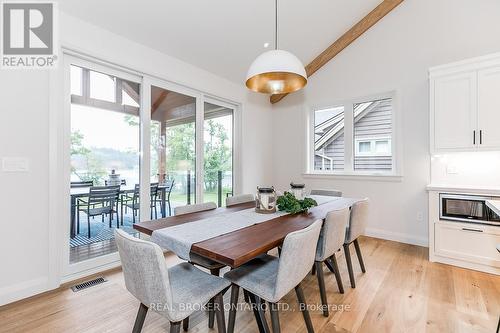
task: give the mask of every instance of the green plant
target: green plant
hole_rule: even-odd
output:
[[[298,200],[293,194],[289,192],[285,192],[283,196],[280,196],[277,200],[277,206],[279,210],[287,212],[291,214],[295,214],[304,212],[308,211],[308,209],[312,207],[317,206],[317,202],[311,198],[305,198],[302,200]]]

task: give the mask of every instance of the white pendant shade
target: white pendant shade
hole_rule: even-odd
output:
[[[283,50],[272,50],[264,53],[257,57],[251,65],[247,74],[246,85],[249,89],[257,92],[273,94],[289,93],[303,88],[307,82],[307,77],[305,69],[303,65],[299,59],[291,53]]]

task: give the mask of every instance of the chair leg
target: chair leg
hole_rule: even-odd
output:
[[[132,209],[133,220],[133,224],[135,224],[135,211],[136,213],[135,209]]]
[[[344,292],[343,284],[342,282],[338,266],[337,260],[335,254],[329,258],[325,261],[325,263],[329,269],[335,276],[337,283],[339,291],[342,295]]]
[[[214,307],[213,305],[214,299],[211,299],[209,302],[209,320],[208,324],[209,328],[213,328],[214,326],[215,316]],[[218,268],[214,269],[211,269],[210,271],[211,275],[218,276],[220,275],[220,269]]]
[[[154,208],[155,215],[155,219],[158,219],[157,210],[156,204]]]
[[[316,266],[313,264],[311,271],[311,275],[315,275],[316,273]]]
[[[315,262],[316,272],[319,288],[320,292],[320,296],[322,304],[323,316],[328,318],[329,314],[328,309],[328,304],[325,285],[322,263],[322,262],[317,261],[319,262]]]
[[[183,330],[186,331],[188,331],[189,327],[189,317],[185,318],[182,322],[183,326]]]
[[[244,298],[245,302],[248,303],[250,302],[248,294],[249,293],[245,290],[243,290]]]
[[[275,303],[269,303],[270,305],[270,312],[271,316],[272,328],[273,333],[280,333],[280,325],[279,318],[278,305]]]
[[[121,224],[123,227],[124,214],[124,210],[123,203],[122,201],[121,208]]]
[[[88,214],[87,214],[88,234],[88,238],[91,238],[91,234],[90,223],[90,218]]]
[[[170,322],[170,333],[180,333],[181,323],[182,322]]]
[[[113,214],[112,210],[109,214],[109,228],[113,227],[112,226]]]
[[[170,201],[168,201],[169,215],[170,217],[171,215],[171,206]]]
[[[230,307],[228,323],[228,333],[234,333],[235,320],[236,316],[236,310],[238,302],[239,294],[239,286],[233,284],[231,288]]]
[[[81,233],[80,232],[80,212],[81,211],[77,210],[77,234]]]
[[[264,311],[263,311],[261,302],[259,297],[258,301],[254,294],[248,292],[249,297],[251,306],[259,329],[259,332],[263,332],[266,333],[270,332],[267,323]]]
[[[217,323],[218,333],[226,333],[225,318],[224,309],[224,305],[222,293],[220,293],[214,297],[214,306],[215,304],[214,310],[217,321]]]
[[[355,238],[354,243],[355,248],[359,263],[360,263],[361,270],[364,274],[366,271],[359,244],[358,239],[356,239]]]
[[[143,330],[142,329],[145,319],[148,309],[149,308],[145,305],[141,303],[137,314],[132,333],[139,333]]]
[[[352,263],[349,247],[349,244],[344,244],[343,246],[346,259],[349,276],[352,288],[355,288],[355,281]]]
[[[307,307],[304,295],[301,287],[299,283],[295,288],[296,293],[299,304],[300,312],[301,310],[306,325],[307,331],[309,333],[314,333],[314,329],[311,320]]]
[[[115,212],[116,216],[116,226],[118,230],[120,226],[120,220],[118,210]]]

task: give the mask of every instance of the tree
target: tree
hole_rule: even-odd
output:
[[[71,147],[70,152],[72,158],[78,156],[82,157],[84,159],[86,166],[86,172],[82,173],[78,172],[76,168],[72,163],[71,168],[71,172],[77,176],[78,176],[81,181],[93,181],[94,184],[101,184],[104,177],[105,177],[106,173],[102,165],[102,161],[93,154],[91,150],[84,146],[83,142],[84,136],[80,131],[77,130],[71,133]]]

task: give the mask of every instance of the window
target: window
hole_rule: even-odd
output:
[[[394,143],[393,136],[393,97],[382,97],[362,101],[356,100],[346,102],[334,107],[317,109],[312,112],[312,133],[311,144],[313,153],[311,157],[310,168],[312,172],[347,174],[357,173],[364,174],[395,174],[393,150]]]
[[[321,109],[314,112],[314,170],[328,171],[335,170],[344,170],[344,135],[343,131],[344,123],[344,106],[325,109]]]

